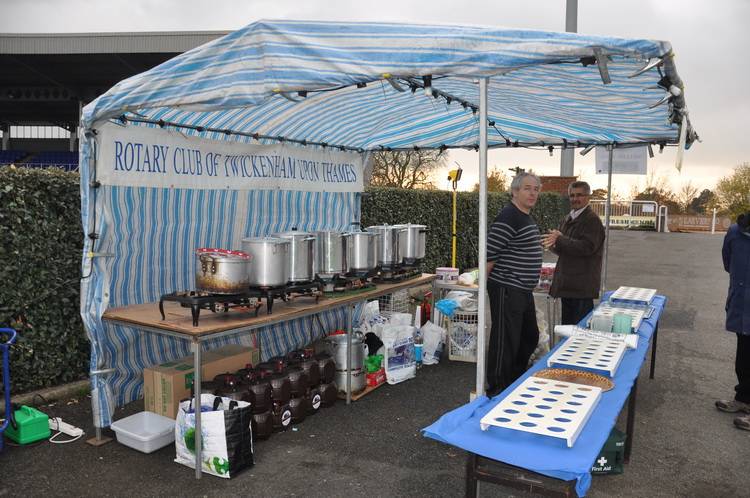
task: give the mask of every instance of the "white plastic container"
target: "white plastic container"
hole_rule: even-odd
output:
[[[458,282],[459,272],[458,268],[446,267],[437,267],[436,272],[437,280],[441,281],[445,283],[454,283]]]
[[[150,453],[174,442],[175,434],[175,420],[152,412],[143,411],[112,423],[111,428],[116,433],[117,441],[124,445],[145,453]]]

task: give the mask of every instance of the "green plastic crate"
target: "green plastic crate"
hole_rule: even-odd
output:
[[[51,433],[49,426],[49,417],[42,412],[32,407],[24,405],[17,409],[14,413],[17,429],[13,428],[12,424],[8,425],[5,431],[6,436],[17,443],[23,445],[49,438]]]

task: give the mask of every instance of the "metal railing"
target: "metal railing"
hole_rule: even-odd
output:
[[[660,226],[658,213],[659,207],[655,201],[611,201],[610,227],[615,228],[634,229],[659,230]],[[594,212],[599,215],[604,223],[606,219],[606,201],[602,200],[592,200],[590,204]]]

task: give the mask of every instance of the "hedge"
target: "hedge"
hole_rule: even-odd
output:
[[[362,218],[361,222],[363,227],[385,223],[390,224],[410,223],[427,225],[428,229],[426,241],[426,255],[421,267],[422,270],[432,272],[436,267],[451,266],[452,193],[447,191],[431,190],[407,190],[390,188],[370,187],[362,202]],[[478,212],[479,198],[477,192],[459,192],[457,196],[457,266],[461,269],[477,267],[479,218]],[[556,227],[569,209],[569,201],[556,193],[542,193],[532,213],[543,231]],[[489,193],[487,210],[488,228],[497,214],[510,200],[509,193]]]
[[[0,167],[0,314],[0,327],[11,326],[19,331],[19,340],[10,352],[12,391],[16,393],[85,378],[88,370],[90,347],[83,328],[79,312],[79,282],[83,233],[80,222],[79,174],[53,169],[33,169]],[[362,226],[386,223],[392,224],[409,222],[428,225],[427,254],[422,268],[431,272],[435,267],[450,265],[451,243],[451,193],[443,191],[408,190],[384,188],[369,188],[362,202]],[[476,267],[478,211],[478,197],[476,193],[461,192],[458,196],[458,264],[460,268]],[[567,201],[554,194],[543,194],[533,213],[544,229],[555,226],[567,210]],[[509,200],[509,195],[493,193],[488,196],[488,222]]]
[[[0,173],[0,279],[0,327],[14,327],[20,333],[17,343],[10,351],[12,393],[64,383],[84,377],[88,369],[89,355],[89,343],[85,335],[79,312],[80,266],[83,236],[80,215],[79,175],[56,169],[34,169],[2,167]]]

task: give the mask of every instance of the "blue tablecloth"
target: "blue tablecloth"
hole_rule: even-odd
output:
[[[638,330],[639,340],[637,349],[627,349],[614,378],[614,389],[603,393],[598,405],[572,448],[568,448],[564,440],[492,426],[487,432],[480,429],[480,419],[524,380],[538,370],[545,368],[550,352],[533,365],[523,376],[501,393],[492,399],[482,396],[467,404],[445,414],[437,421],[423,430],[425,436],[463,449],[476,454],[563,480],[577,480],[576,489],[579,496],[584,496],[591,485],[591,467],[609,435],[638,375],[648,349],[650,341],[667,300],[664,296],[657,295],[652,302],[655,310],[651,317],[643,321]],[[563,340],[553,350],[559,348]]]

